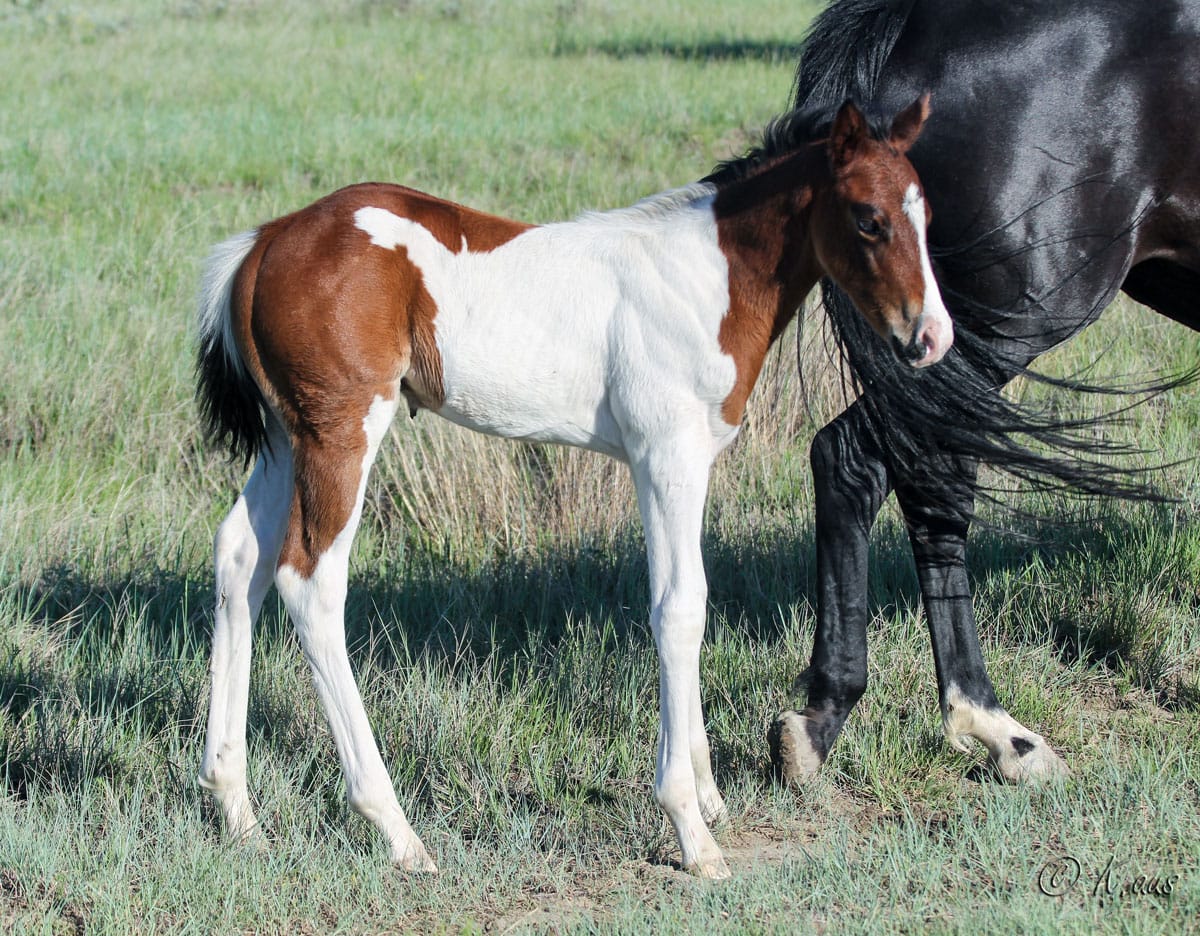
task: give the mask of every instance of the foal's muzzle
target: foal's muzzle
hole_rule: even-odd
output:
[[[939,315],[921,314],[914,324],[909,338],[906,342],[893,333],[891,340],[891,348],[899,360],[916,368],[927,367],[940,361],[953,342],[953,325],[944,311]]]

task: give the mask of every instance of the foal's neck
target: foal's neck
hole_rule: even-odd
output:
[[[808,224],[816,188],[828,181],[829,173],[824,147],[810,147],[777,159],[753,175],[721,186],[713,202],[720,246],[729,263],[730,308],[720,330],[721,345],[739,361],[739,380],[723,409],[723,417],[732,424],[738,423],[770,345],[788,325],[821,275],[811,240]]]

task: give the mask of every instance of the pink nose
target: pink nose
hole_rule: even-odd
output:
[[[912,361],[912,366],[919,368],[930,366],[941,360],[953,343],[953,326],[948,316],[943,315],[938,317],[923,314],[918,321],[914,340],[916,344],[924,349],[924,355]]]

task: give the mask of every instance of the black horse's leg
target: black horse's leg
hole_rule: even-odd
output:
[[[824,762],[849,714],[865,690],[867,679],[867,581],[869,533],[877,514],[893,486],[887,466],[864,427],[856,405],[821,430],[813,441],[811,459],[814,478],[818,583],[818,615],[811,665],[802,678],[808,684],[808,702],[802,712],[785,711],[777,717],[768,734],[774,768],[784,781],[798,783],[812,777]],[[951,745],[965,751],[970,737],[982,742],[998,772],[1009,781],[1063,773],[1066,767],[1041,736],[1023,727],[998,704],[979,645],[965,561],[968,521],[953,518],[955,511],[931,510],[911,488],[901,483],[896,493],[908,525],[932,641],[944,727]],[[961,491],[971,490],[976,470],[974,462],[941,468],[962,473]],[[969,515],[973,500],[965,492],[957,505],[959,517]]]
[[[812,442],[811,461],[815,492],[816,547],[818,578],[818,613],[811,666],[803,678],[808,684],[808,703],[802,712],[784,711],[772,725],[768,735],[775,772],[785,781],[799,783],[812,776],[825,760],[848,715],[865,690],[867,678],[867,583],[869,530],[890,489],[886,467],[863,427],[861,410],[856,404],[820,431]]]
[[[977,466],[976,461],[937,465],[937,471],[957,474],[955,489],[961,493],[935,505],[897,477],[896,494],[907,523],[932,642],[944,730],[951,745],[961,751],[969,750],[969,739],[974,738],[986,746],[991,762],[1004,779],[1016,781],[1065,773],[1066,767],[1041,736],[1021,726],[999,704],[982,657],[966,567],[966,544]]]

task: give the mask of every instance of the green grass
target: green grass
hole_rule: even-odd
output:
[[[588,453],[521,447],[469,435],[427,417],[397,425],[381,457],[353,561],[348,627],[353,663],[401,799],[443,873],[413,880],[388,869],[383,844],[346,808],[335,752],[289,624],[272,598],[256,631],[249,746],[252,793],[271,840],[265,853],[223,844],[214,810],[195,785],[207,703],[211,535],[243,476],[200,442],[192,399],[193,292],[210,244],[344,184],[370,178],[399,181],[499,213],[541,222],[618,204],[700,177],[786,104],[797,43],[817,3],[420,0],[106,2],[80,5],[25,0],[0,7],[0,737],[0,929],[21,933],[498,931],[1179,932],[1200,912],[1200,766],[1194,734],[1200,697],[1200,484],[1190,463],[1161,470],[1161,485],[1182,503],[1154,508],[1012,494],[1049,520],[976,536],[972,554],[983,647],[999,692],[1017,718],[1052,739],[1075,771],[1068,781],[1041,789],[998,787],[941,740],[933,670],[906,539],[893,509],[884,512],[872,551],[871,686],[819,780],[801,795],[770,783],[764,731],[809,656],[815,603],[807,442],[837,404],[836,380],[810,351],[811,413],[800,396],[789,334],[754,397],[746,430],[715,472],[705,537],[711,611],[702,667],[716,773],[732,814],[720,835],[735,878],[714,887],[675,870],[675,842],[651,795],[657,680],[636,511],[624,469]],[[1124,303],[1045,364],[1057,374],[1097,367],[1097,379],[1191,367],[1200,345],[1192,334]],[[1148,403],[1112,433],[1150,448],[1147,464],[1195,457],[1200,403],[1194,387]],[[1067,854],[1082,863],[1084,879],[1062,899],[1038,892],[1038,870]],[[1178,876],[1168,898],[1118,892],[1138,876]],[[1115,895],[1090,892],[1110,857]]]

